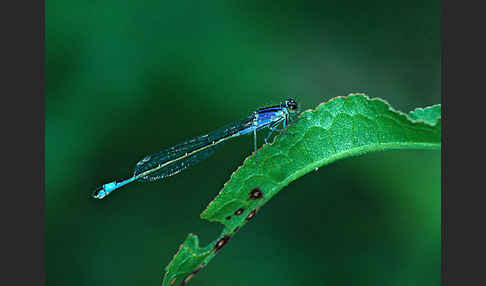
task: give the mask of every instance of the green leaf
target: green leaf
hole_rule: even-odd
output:
[[[371,99],[363,94],[351,94],[346,97],[337,97],[310,110],[301,113],[296,123],[288,127],[285,132],[275,138],[273,144],[266,144],[254,154],[245,159],[244,163],[233,174],[218,195],[201,215],[203,219],[219,222],[225,226],[221,235],[206,247],[200,249],[197,236],[190,234],[184,242],[166,269],[163,285],[173,285],[177,282],[183,285],[211,260],[240,228],[253,218],[260,208],[283,188],[291,182],[311,171],[340,159],[358,155],[373,151],[381,151],[395,149],[426,149],[441,150],[441,105],[436,105],[424,108],[418,108],[408,114],[396,111],[385,101],[377,98]]]

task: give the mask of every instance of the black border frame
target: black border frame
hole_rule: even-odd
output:
[[[484,36],[483,10],[458,1],[442,1],[442,194],[442,285],[486,285],[484,274],[484,260],[486,236],[481,232],[484,228],[484,212],[486,201],[481,198],[485,189],[482,185],[482,165],[472,168],[470,158],[483,158],[478,153],[483,144],[481,140],[470,140],[471,134],[482,133],[482,105],[476,101],[482,98],[484,75],[482,63],[485,49],[481,41]],[[3,232],[6,266],[2,280],[11,280],[13,285],[45,285],[45,249],[44,150],[45,123],[44,119],[45,75],[44,65],[45,53],[45,0],[28,2],[8,2],[18,4],[15,11],[4,9],[4,18],[9,20],[3,26],[6,30],[3,41],[4,57],[3,100],[13,101],[17,108],[4,108],[2,115],[4,126],[4,141],[11,144],[4,149],[8,162],[3,162],[7,170],[3,173],[4,183],[2,195]],[[470,126],[474,122],[479,123],[477,128]],[[40,142],[40,149],[34,146]],[[464,7],[470,8],[465,12]]]
[[[484,108],[480,101],[483,95],[485,45],[481,41],[484,36],[484,10],[479,7],[473,7],[470,2],[448,0],[442,2],[442,32],[442,146],[442,285],[486,285],[485,273],[486,257],[484,226],[485,210],[484,188],[482,181],[484,168],[479,164],[473,164],[473,158],[479,161],[485,157],[480,154],[483,144],[481,139],[475,139],[470,135],[479,135],[484,128],[482,128]]]
[[[1,43],[2,53],[2,107],[2,141],[8,145],[3,148],[3,181],[1,202],[2,232],[3,246],[2,257],[4,264],[1,280],[3,285],[46,285],[45,264],[45,230],[44,147],[45,122],[44,118],[45,74],[44,66],[45,52],[45,0],[39,1],[10,1],[2,3],[2,39]]]

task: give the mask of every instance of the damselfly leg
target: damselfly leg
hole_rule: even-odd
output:
[[[288,132],[286,133],[293,136],[296,134],[290,133],[287,128],[290,122],[291,123],[294,121],[290,116],[288,113],[284,118],[275,122],[269,126],[269,131],[265,139],[265,140],[266,145],[271,136],[274,131],[282,133],[284,132]],[[277,128],[280,123],[282,123],[282,128]]]
[[[254,151],[256,154],[257,148],[257,136],[256,129],[253,130],[254,140]]]

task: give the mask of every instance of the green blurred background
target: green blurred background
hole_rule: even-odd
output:
[[[101,201],[90,198],[91,192],[98,186],[111,180],[130,175],[136,162],[148,154],[206,132],[246,115],[256,108],[279,103],[289,96],[295,97],[305,110],[336,96],[359,92],[386,99],[397,109],[408,112],[415,107],[440,103],[440,1],[342,1],[338,2],[270,1],[53,1],[46,1],[46,263],[47,285],[160,285],[165,268],[189,232],[199,233],[203,246],[215,239],[222,229],[221,225],[201,220],[199,215],[253,148],[251,135],[234,139],[207,161],[180,174],[155,183],[135,183]],[[389,151],[339,161],[309,174],[292,183],[262,209],[255,220],[240,231],[217,257],[192,280],[190,285],[440,285],[440,151]]]

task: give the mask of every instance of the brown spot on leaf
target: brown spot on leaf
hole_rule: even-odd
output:
[[[186,277],[181,283],[180,286],[184,286],[194,275],[194,273],[192,273],[187,276]]]
[[[252,199],[258,199],[262,198],[263,194],[261,190],[258,188],[254,188],[249,194],[249,198]]]
[[[219,251],[227,242],[231,237],[232,236],[226,235],[220,239],[215,245],[214,249],[216,250],[214,251]]]
[[[237,215],[241,215],[243,213],[244,209],[242,208],[238,208],[240,209],[236,210],[234,214]]]
[[[255,215],[256,213],[256,209],[252,211],[251,211],[245,219],[246,221],[250,221]]]
[[[237,232],[240,228],[240,226],[239,226],[235,227],[235,229],[233,231],[233,233]]]
[[[230,220],[231,218],[231,216],[227,216],[226,219],[226,220]]]
[[[186,277],[181,283],[180,286],[184,286],[195,274],[197,274],[202,267],[199,267],[196,269],[191,273],[187,276]]]
[[[170,284],[171,285],[173,285],[175,282],[177,278],[178,277],[175,277],[171,279]]]

